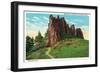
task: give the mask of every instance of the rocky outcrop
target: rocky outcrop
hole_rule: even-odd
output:
[[[70,35],[74,37],[75,37],[76,33],[75,26],[73,25],[71,25],[70,30]]]
[[[64,17],[60,18],[58,17],[60,16],[55,17],[54,18],[51,14],[49,18],[48,29],[48,38],[46,44],[46,46],[51,46],[59,41],[64,39],[66,35],[70,35],[70,38],[72,36],[73,37],[77,36],[78,37],[83,38],[83,34],[81,30],[82,29],[77,28],[79,29],[75,29],[75,25],[71,25],[71,27],[69,27],[69,24],[65,21]]]
[[[51,15],[49,21],[49,22],[48,26],[49,24],[48,29],[48,37],[46,46],[49,46],[54,44],[62,39],[61,33],[63,31],[59,29],[63,29],[61,28],[65,26],[61,26],[60,22],[61,24],[59,17],[59,16],[56,18]],[[64,28],[64,30],[65,30],[65,29]]]
[[[76,31],[76,37],[78,38],[82,38],[83,40],[84,36],[83,38],[83,33],[81,29],[79,28],[77,28]]]

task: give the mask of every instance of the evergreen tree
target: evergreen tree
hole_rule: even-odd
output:
[[[47,40],[48,38],[48,29],[45,34],[45,35],[44,39]]]
[[[38,43],[38,47],[44,47],[44,39],[39,30],[37,37],[36,35],[35,39],[35,43]]]
[[[26,52],[27,52],[31,51],[34,46],[34,40],[32,36],[32,38],[28,36],[26,36]]]
[[[36,35],[35,40],[35,42],[41,42],[39,43],[43,42],[43,37],[40,32],[39,30],[37,37]]]

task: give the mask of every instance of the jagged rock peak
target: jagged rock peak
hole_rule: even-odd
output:
[[[76,37],[84,39],[82,30],[80,29],[82,28],[77,28],[76,31]]]
[[[48,38],[46,44],[46,46],[51,46],[58,42],[59,41],[64,39],[66,35],[67,37],[70,36],[69,38],[76,37],[84,39],[82,30],[79,28],[77,28],[76,30],[75,25],[71,25],[69,28],[69,24],[65,21],[64,17],[59,18],[59,16],[55,17],[52,16],[54,15],[50,15],[49,19],[48,28]]]
[[[72,35],[72,37],[76,35],[75,25],[73,25],[75,24],[71,25],[70,30],[70,35]]]

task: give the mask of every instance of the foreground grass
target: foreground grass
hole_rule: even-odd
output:
[[[28,56],[26,58],[27,60],[38,59],[50,59],[50,55],[54,58],[68,58],[83,57],[88,57],[89,55],[89,41],[88,40],[78,39],[71,39],[67,40],[66,38],[66,40],[58,42],[58,43],[51,47],[49,47],[50,51],[49,50],[49,55],[45,53],[48,51],[48,48],[43,48],[35,52],[33,52]]]
[[[88,57],[89,55],[89,42],[87,40],[79,39],[72,39],[68,40],[62,41],[58,43],[54,46],[51,48],[51,50],[50,54],[56,58],[67,58],[80,57]]]
[[[35,52],[31,52],[30,55],[26,56],[27,61],[28,60],[37,59],[48,59],[49,57],[45,54],[46,50],[47,49],[43,48]]]

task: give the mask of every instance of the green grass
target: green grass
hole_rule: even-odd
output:
[[[88,40],[80,39],[68,39],[70,40],[67,39],[63,41],[61,41],[49,48],[51,49],[51,50],[49,54],[53,56],[55,58],[69,58],[84,57],[88,57],[89,55],[89,41]],[[25,58],[28,60],[37,59],[49,59],[51,58],[47,55],[46,54],[47,50],[48,52],[48,48],[43,48],[35,52],[33,52]]]
[[[51,50],[50,54],[56,58],[66,58],[79,57],[88,57],[89,55],[89,44],[88,40],[78,39],[72,39],[68,40],[62,41],[58,43],[54,46],[51,48]]]
[[[46,49],[43,48],[35,52],[31,52],[31,54],[27,56],[26,57],[27,60],[38,59],[48,59],[49,57],[45,54],[46,50]]]

